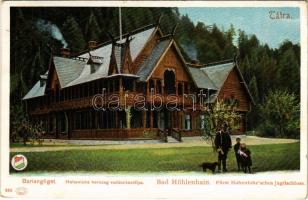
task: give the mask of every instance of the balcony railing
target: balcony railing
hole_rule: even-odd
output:
[[[166,95],[159,94],[151,95],[147,95],[143,93],[135,92],[128,92],[125,91],[121,92],[117,92],[106,94],[102,98],[98,98],[94,103],[98,106],[107,106],[112,101],[119,101],[119,105],[123,107],[124,106],[133,106],[137,102],[144,101],[148,104],[154,103],[156,105],[160,105],[160,104],[164,105],[168,103],[171,105],[176,103],[178,106],[183,105],[187,106],[191,106],[195,103],[193,99],[189,96],[181,95],[182,96],[174,95]],[[93,103],[94,95],[92,96],[72,99],[52,102],[41,105],[35,105],[34,109],[30,104],[29,113],[32,114],[42,114],[47,113],[53,111],[61,111],[71,109],[78,109],[85,108],[94,107]],[[115,99],[115,96],[118,96],[118,99]]]

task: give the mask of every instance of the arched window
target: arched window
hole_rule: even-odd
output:
[[[166,70],[164,73],[164,89],[165,93],[170,94],[174,94],[176,93],[175,80],[175,73],[171,70]]]

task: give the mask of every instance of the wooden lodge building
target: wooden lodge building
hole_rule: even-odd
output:
[[[252,99],[246,84],[237,65],[233,60],[209,65],[202,65],[198,63],[186,63],[172,34],[164,35],[157,24],[153,24],[124,35],[122,40],[112,38],[110,42],[98,45],[93,41],[89,42],[88,50],[77,55],[71,55],[68,49],[62,49],[62,56],[51,56],[51,60],[46,73],[40,76],[39,80],[23,98],[27,106],[27,112],[31,120],[42,123],[46,133],[45,138],[78,139],[102,139],[157,138],[162,131],[167,130],[171,134],[180,132],[182,136],[192,136],[200,134],[200,129],[205,125],[200,122],[205,115],[200,109],[198,98],[195,106],[192,98],[187,97],[187,94],[198,94],[201,90],[210,97],[205,100],[209,103],[214,103],[218,99],[234,99],[237,103],[237,111],[243,115],[239,130],[235,130],[232,134],[244,133],[246,129],[246,113],[250,110]],[[153,95],[160,95],[162,106],[161,110],[151,110],[152,103],[158,100],[153,101]],[[139,110],[134,107],[139,99],[138,95],[142,96],[148,110]],[[103,93],[107,101],[99,100],[95,102],[93,96]],[[170,110],[165,107],[171,99],[178,109]],[[113,104],[124,109],[112,109],[108,107]]]

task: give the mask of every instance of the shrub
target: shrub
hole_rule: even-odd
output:
[[[300,108],[299,103],[294,94],[290,94],[285,91],[275,90],[277,91],[270,91],[266,98],[264,105],[259,106],[260,116],[263,120],[263,124],[259,125],[258,129],[263,136],[278,137],[295,138],[299,138],[300,114]]]

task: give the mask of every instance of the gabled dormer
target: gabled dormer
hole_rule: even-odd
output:
[[[89,55],[89,58],[87,62],[87,65],[90,65],[90,74],[92,74],[96,72],[99,68],[100,66],[103,62],[103,57],[95,56],[94,56],[89,52],[88,51]]]
[[[112,46],[111,55],[109,67],[108,71],[108,75],[119,74],[119,70],[118,70],[116,58],[117,56],[115,52],[116,52],[115,47],[116,49],[116,43],[114,42],[112,42]]]
[[[110,64],[109,68],[108,75],[117,74],[128,74],[132,73],[131,68],[132,59],[130,51],[130,41],[133,39],[129,36],[131,35],[127,35],[125,42],[121,41],[117,42],[114,41],[116,40],[112,40],[112,48]]]
[[[129,35],[128,35],[124,44],[124,46],[122,46],[122,48],[121,52],[122,56],[120,72],[123,74],[131,74],[132,72],[131,68],[132,60],[130,49],[130,41],[134,39],[129,37],[131,36]]]

